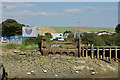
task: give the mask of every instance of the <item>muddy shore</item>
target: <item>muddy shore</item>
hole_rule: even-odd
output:
[[[8,78],[117,78],[118,76],[118,63],[117,63],[114,61],[111,62],[113,63],[107,63],[103,61],[95,59],[91,59],[90,57],[86,58],[80,58],[71,56],[61,55],[55,54],[57,55],[42,56],[40,52],[38,51],[28,51],[10,50],[12,51],[7,51],[3,52],[3,54],[2,61],[6,71],[8,74]]]

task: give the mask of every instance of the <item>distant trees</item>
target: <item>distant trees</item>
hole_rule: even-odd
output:
[[[115,36],[114,35],[102,34],[104,35],[100,35],[100,36],[104,41],[106,45],[111,46],[116,45],[114,44],[115,40]]]
[[[66,31],[62,34],[64,35],[66,33],[73,33],[70,31]]]
[[[120,46],[120,33],[116,33],[114,36],[114,43],[116,46]]]
[[[115,29],[116,33],[120,33],[120,24],[118,24]]]
[[[104,46],[105,44],[104,40],[99,37],[99,36],[94,33],[83,33],[83,36],[81,37],[83,45],[84,44],[89,44],[87,43],[92,44],[94,44],[96,46]]]
[[[11,19],[7,19],[6,21],[2,22],[2,35],[5,36],[9,37],[12,36],[17,35],[21,35],[22,33],[22,27],[26,25],[22,24],[21,24],[16,21],[17,20]]]
[[[49,38],[53,38],[52,37],[51,33],[45,33],[45,37]]]
[[[120,46],[120,24],[118,24],[115,29],[116,32],[115,37],[115,45]]]

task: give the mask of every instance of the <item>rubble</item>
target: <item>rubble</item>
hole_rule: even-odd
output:
[[[11,78],[16,78],[14,77],[23,78],[42,78],[74,78],[74,77],[78,78],[82,78],[91,77],[92,75],[96,76],[98,74],[100,76],[99,74],[112,73],[112,75],[117,72],[118,68],[118,64],[114,62],[113,62],[110,64],[100,60],[88,58],[80,58],[71,56],[53,55],[45,56],[41,56],[40,52],[36,51],[21,51],[15,55],[13,55],[11,54],[13,53],[15,54],[14,51],[9,54],[5,55],[3,55],[3,64],[5,68],[8,73],[8,77]],[[23,53],[26,55],[17,55],[20,54]]]

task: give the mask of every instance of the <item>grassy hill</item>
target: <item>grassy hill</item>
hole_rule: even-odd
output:
[[[113,27],[39,27],[38,30],[39,34],[46,33],[46,32],[53,33],[57,33],[55,32],[60,33],[62,33],[66,31],[73,31],[80,30],[82,32],[94,32],[92,31],[96,32],[101,31],[105,31],[114,32],[115,30],[115,28]]]

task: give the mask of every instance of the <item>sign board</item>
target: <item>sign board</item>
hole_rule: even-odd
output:
[[[22,36],[25,37],[37,37],[38,33],[38,31],[36,27],[22,27]]]
[[[18,35],[13,36],[16,38],[14,39],[18,39]]]

